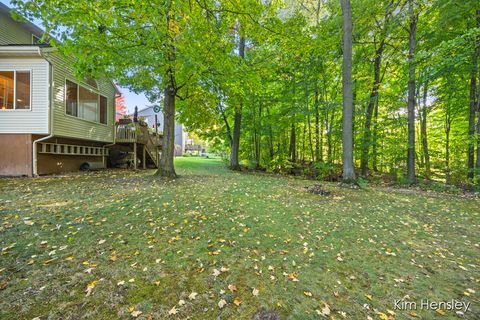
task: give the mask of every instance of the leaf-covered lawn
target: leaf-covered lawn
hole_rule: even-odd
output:
[[[304,187],[315,182],[285,177],[231,172],[218,160],[183,158],[176,161],[179,179],[168,182],[156,179],[151,171],[107,171],[52,178],[0,180],[0,319],[83,319],[145,318],[150,319],[249,319],[261,309],[275,312],[283,319],[408,319],[459,318],[454,311],[394,310],[394,299],[445,301],[453,299],[471,302],[470,309],[464,316],[468,319],[479,319],[480,209],[479,200],[441,194],[406,192],[374,188],[351,190],[332,183],[324,186],[332,194],[324,196],[307,193]]]

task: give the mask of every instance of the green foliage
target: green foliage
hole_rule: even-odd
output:
[[[222,153],[229,152],[233,131],[234,112],[241,112],[240,157],[252,166],[280,172],[303,170],[309,175],[318,162],[337,167],[342,161],[341,137],[342,131],[341,61],[342,51],[341,9],[338,1],[257,1],[150,1],[63,1],[14,1],[19,11],[28,17],[42,20],[48,31],[59,40],[52,43],[62,52],[76,57],[74,68],[78,73],[107,74],[131,89],[145,92],[153,100],[161,99],[169,70],[174,70],[178,110],[177,119],[210,143]],[[417,1],[414,10],[419,15],[415,58],[417,99],[416,144],[417,172],[426,175],[426,155],[421,144],[420,115],[425,114],[428,149],[432,178],[458,184],[468,184],[466,162],[468,145],[474,144],[478,138],[469,133],[470,81],[480,60],[475,54],[480,34],[480,27],[476,19],[477,1]],[[390,173],[401,182],[406,171],[407,133],[406,95],[408,79],[408,26],[410,22],[406,1],[352,0],[353,24],[354,158],[358,168],[363,150],[367,149],[369,172]],[[367,106],[375,105],[369,133],[366,129]],[[238,55],[239,40],[245,38],[246,49],[244,59]],[[329,176],[329,169],[321,167],[320,177]],[[378,58],[379,79],[375,80],[375,62]],[[174,62],[168,59],[172,45],[175,53]],[[475,92],[479,91],[480,80],[477,71]],[[165,22],[169,12],[172,16],[172,23]]]
[[[290,160],[280,156],[276,156],[275,158],[271,160],[268,164],[267,170],[270,172],[279,173],[285,173],[294,168],[294,164]]]
[[[314,166],[316,175],[316,179],[321,180],[330,180],[332,179],[328,179],[337,174],[335,166],[333,164],[326,162],[315,162]]]
[[[365,189],[368,185],[368,180],[362,177],[357,177],[356,182],[357,184],[361,189]]]

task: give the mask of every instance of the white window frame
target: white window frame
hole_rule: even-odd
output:
[[[32,69],[0,69],[0,72],[14,72],[14,102],[13,109],[1,109],[0,107],[0,112],[10,112],[14,111],[17,112],[21,112],[32,111],[32,103],[33,99],[32,95],[33,89],[33,73]],[[29,72],[30,76],[30,83],[29,104],[29,108],[27,109],[23,108],[21,109],[17,109],[16,107],[17,103],[16,98],[17,88],[16,83],[17,72]]]
[[[87,84],[80,84],[79,81],[74,80],[71,78],[66,77],[64,83],[64,112],[65,116],[95,124],[104,126],[108,126],[108,106],[109,98],[105,95],[101,94],[100,91]],[[79,109],[80,93],[80,85],[85,89],[97,94],[98,98],[98,122],[86,119],[79,116],[79,112],[78,107]],[[67,80],[77,85],[77,116],[71,115],[67,113],[67,101],[66,96],[67,92],[66,88],[67,84]],[[105,124],[100,121],[100,95],[107,99],[107,120]]]

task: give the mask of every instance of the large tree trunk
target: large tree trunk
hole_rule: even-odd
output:
[[[342,157],[343,163],[343,180],[349,182],[355,179],[355,175],[353,159],[353,104],[352,81],[352,20],[350,0],[341,0],[343,21],[343,55],[342,72],[343,106],[342,133],[342,141],[343,153]]]
[[[169,84],[164,92],[164,108],[163,112],[164,120],[163,136],[162,149],[162,154],[160,163],[160,167],[157,172],[160,176],[170,178],[176,178],[176,173],[174,167],[174,143],[175,131],[174,133],[175,125],[175,99],[176,93],[174,88]]]
[[[428,84],[426,83],[423,88],[423,104],[420,115],[421,124],[420,122],[421,130],[421,139],[423,151],[424,158],[425,172],[425,176],[428,181],[431,175],[430,164],[430,159],[428,146],[427,131],[427,102],[428,88]]]
[[[242,103],[240,103],[239,109],[235,109],[234,122],[233,136],[231,148],[230,165],[231,170],[240,170],[239,157],[240,138],[241,130],[242,107]],[[239,48],[239,54],[244,60],[245,54],[245,37],[240,35]]]
[[[163,177],[170,178],[174,178],[177,176],[174,168],[174,157],[175,147],[174,143],[175,133],[175,102],[177,91],[176,93],[175,80],[175,70],[176,50],[174,40],[173,30],[171,28],[171,21],[174,20],[174,14],[171,10],[172,3],[168,2],[168,11],[166,23],[168,31],[166,56],[170,65],[166,74],[166,86],[164,92],[164,110],[163,108],[164,123],[162,147],[162,152],[159,169],[157,170],[157,174]]]
[[[416,40],[417,16],[414,11],[414,0],[409,0],[410,29],[409,32],[409,57],[408,55],[409,69],[408,94],[408,141],[407,164],[407,179],[408,183],[412,184],[416,182],[415,173],[415,91],[416,87],[415,82],[415,65],[414,56],[415,56]]]

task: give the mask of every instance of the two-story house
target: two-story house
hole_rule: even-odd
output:
[[[9,8],[0,3],[0,175],[15,176],[32,176],[78,170],[83,163],[88,162],[100,167],[106,165],[105,157],[109,154],[106,146],[115,142],[115,98],[119,93],[117,87],[107,78],[94,79],[88,78],[80,80],[74,77],[71,67],[71,60],[63,57],[47,44],[39,44],[43,31],[32,23],[15,21],[11,17]]]

